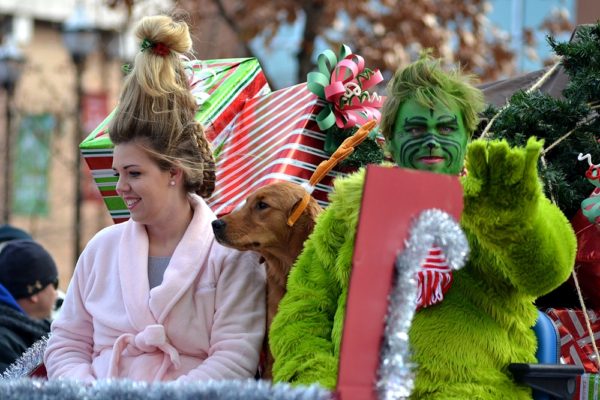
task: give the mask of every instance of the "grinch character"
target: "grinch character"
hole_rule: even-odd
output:
[[[442,299],[420,309],[415,315],[410,333],[413,360],[417,365],[415,386],[412,399],[531,399],[531,389],[514,382],[507,369],[509,363],[535,363],[536,340],[532,328],[538,315],[533,301],[566,280],[573,266],[576,246],[575,236],[566,218],[543,194],[536,169],[543,142],[531,138],[524,148],[512,148],[504,141],[468,141],[478,122],[477,116],[483,105],[481,92],[472,85],[470,77],[458,71],[444,72],[438,60],[424,57],[395,74],[388,86],[388,98],[384,107],[381,127],[395,161],[401,167],[463,176],[464,208],[461,223],[470,244],[470,258],[464,268],[454,273],[448,290],[442,290]],[[356,229],[365,174],[364,170],[336,182],[330,205],[320,217],[289,277],[287,290],[270,330],[270,346],[275,358],[274,379],[305,384],[318,383],[332,389],[336,386],[339,355]],[[465,156],[467,173],[463,174]]]

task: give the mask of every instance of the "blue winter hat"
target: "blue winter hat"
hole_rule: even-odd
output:
[[[23,230],[7,224],[5,224],[0,226],[0,243],[12,240],[32,240],[32,237],[28,233]]]

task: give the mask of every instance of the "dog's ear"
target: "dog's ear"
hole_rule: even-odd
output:
[[[314,198],[311,198],[309,203],[305,212],[306,212],[310,219],[314,221],[317,217],[323,210],[322,208]]]
[[[296,224],[298,228],[295,230],[299,233],[304,232],[303,234],[307,235],[311,233],[314,227],[316,220],[318,216],[323,210],[316,200],[311,196],[308,203],[305,207],[304,210],[298,219]]]
[[[303,247],[305,241],[314,229],[316,217],[322,209],[318,204],[315,199],[311,196],[308,204],[294,225],[289,231],[288,244],[290,249],[295,249],[296,253],[295,258],[298,255]],[[301,201],[297,201],[295,206],[299,205]]]
[[[316,200],[311,196],[310,197],[309,201],[302,214],[302,215],[306,214],[312,222],[314,221],[319,214],[322,210],[322,209]],[[292,215],[297,208],[302,202],[304,198],[300,197],[295,203],[288,213],[288,219]]]
[[[303,198],[301,196],[300,198],[296,200],[293,206],[288,210],[287,217],[288,218],[293,214],[300,205],[302,202]]]
[[[311,197],[309,203],[306,208],[303,214],[300,218],[302,225],[304,225],[304,229],[307,235],[313,230],[317,217],[320,213],[322,209],[314,198]]]

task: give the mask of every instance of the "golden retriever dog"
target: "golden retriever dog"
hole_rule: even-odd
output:
[[[313,229],[316,217],[322,210],[315,199],[311,197],[304,211],[292,226],[288,226],[288,219],[307,192],[301,185],[288,182],[279,182],[259,188],[250,195],[242,207],[223,217],[212,222],[213,230],[217,241],[223,245],[244,251],[249,250],[258,252],[266,262],[267,284],[267,335],[272,320],[277,310],[279,302],[285,293],[288,273],[303,247],[305,241]],[[266,359],[262,378],[271,379],[271,371],[273,359],[268,347],[268,339],[265,335],[265,349]]]

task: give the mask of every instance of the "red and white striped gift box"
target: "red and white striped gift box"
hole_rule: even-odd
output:
[[[596,357],[594,353],[590,336],[588,333],[583,311],[570,309],[548,309],[546,312],[553,321],[557,328],[560,338],[561,357],[564,363],[583,366],[587,373],[598,373],[598,369],[596,361]],[[593,333],[593,339],[600,348],[600,315],[596,312],[592,310],[588,310],[588,314]]]
[[[217,180],[215,192],[208,202],[217,215],[222,215],[231,211],[237,206],[254,190],[267,184],[279,181],[288,181],[302,183],[308,180],[319,163],[330,156],[323,151],[325,136],[318,127],[314,117],[322,110],[324,102],[308,90],[306,84],[303,83],[248,100],[235,121],[227,139],[216,139],[224,144],[217,161]],[[333,169],[317,186],[313,195],[323,206],[327,206],[327,195],[332,190],[332,179],[345,173],[338,169]]]

